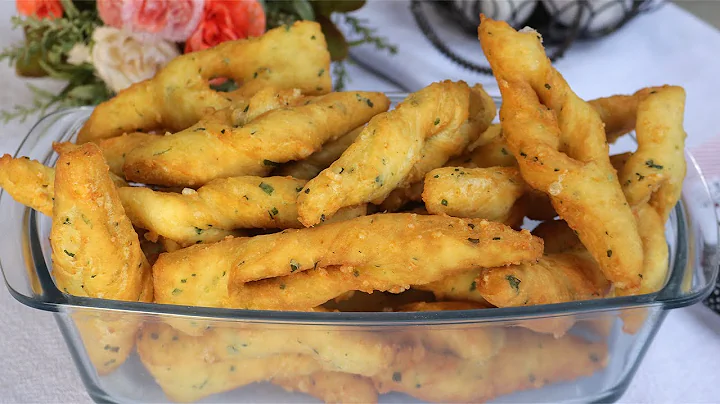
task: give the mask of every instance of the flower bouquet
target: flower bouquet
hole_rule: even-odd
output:
[[[332,60],[336,89],[342,88],[347,80],[344,63],[347,59],[349,47],[368,42],[379,48],[395,53],[395,47],[378,37],[365,21],[348,14],[362,7],[365,0],[82,0],[15,0],[20,15],[12,18],[13,27],[24,30],[25,41],[2,51],[0,57],[15,66],[17,74],[24,77],[50,77],[66,81],[64,88],[56,94],[28,84],[35,97],[31,106],[17,105],[10,111],[0,111],[2,120],[25,119],[31,114],[64,107],[99,104],[134,83],[153,77],[157,71],[178,55],[208,48],[223,42],[262,35],[266,30],[300,20],[313,20],[321,24]],[[212,84],[220,91],[229,91],[234,83],[217,81]],[[336,24],[342,24],[351,38],[346,38]]]

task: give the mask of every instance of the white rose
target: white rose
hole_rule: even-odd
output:
[[[68,53],[67,61],[69,64],[78,66],[84,63],[91,63],[90,49],[87,45],[80,43],[74,45]]]
[[[94,42],[91,58],[98,75],[113,91],[118,92],[128,87],[132,84],[151,78],[171,60],[179,55],[176,45],[168,41],[160,40],[142,42],[131,34],[112,27],[98,27],[93,33],[92,38]]]

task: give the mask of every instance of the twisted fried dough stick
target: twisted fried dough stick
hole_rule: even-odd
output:
[[[585,246],[599,264],[606,277],[618,287],[633,288],[639,286],[642,267],[642,245],[636,223],[609,161],[606,139],[601,120],[591,107],[574,94],[560,74],[552,67],[535,32],[518,33],[505,23],[484,18],[478,30],[481,43],[496,76],[503,98],[500,115],[508,145],[517,159],[522,175],[530,186],[549,194],[557,212],[579,235]]]
[[[50,240],[52,250],[53,276],[58,289],[70,294],[116,300],[151,302],[153,298],[153,289],[150,266],[141,249],[138,237],[125,214],[101,153],[95,144],[90,143],[61,154],[58,160],[55,182],[54,199]],[[86,313],[79,311],[72,315],[91,361],[101,375],[110,373],[123,363],[132,350],[137,323],[136,319],[110,313]]]
[[[684,149],[686,134],[683,128],[683,120],[685,97],[685,92],[680,86],[666,86],[652,90],[638,106],[636,131],[639,148],[626,161],[618,176],[628,201],[634,207],[646,202],[653,207],[665,222],[668,218],[670,213],[680,198],[683,183],[686,173],[686,163],[684,155]]]
[[[393,190],[381,205],[381,209],[393,212],[396,211],[409,201],[419,201],[421,197],[423,180],[428,172],[446,164],[450,158],[459,155],[488,128],[497,113],[495,102],[484,90],[481,85],[477,84],[470,89],[468,120],[457,129],[450,128],[427,139],[421,153],[421,158],[414,165],[405,179],[399,184],[397,189]]]
[[[232,239],[205,246],[196,246],[162,255],[153,267],[157,303],[260,309],[306,309],[314,307],[351,290],[400,292],[411,285],[434,282],[473,265],[493,266],[538,259],[542,248],[539,239],[530,237],[526,232],[516,232],[503,225],[482,220],[466,220],[446,217],[405,214],[382,214],[329,224],[312,229],[290,230],[275,234],[244,239]],[[422,258],[416,252],[434,250],[434,257]],[[271,256],[264,256],[271,250]]]
[[[409,96],[392,111],[374,117],[351,146],[343,153],[341,157],[307,184],[298,198],[298,210],[301,223],[311,226],[321,222],[342,207],[373,201],[380,203],[400,184],[409,176],[414,166],[422,157],[421,153],[427,139],[444,131],[451,132],[457,131],[468,118],[469,89],[466,83],[445,81],[433,84]]]
[[[248,176],[214,180],[195,191],[187,188],[181,194],[177,193],[156,192],[148,188],[130,187],[119,189],[119,195],[127,214],[135,226],[149,230],[183,245],[190,245],[207,238],[209,233],[220,233],[219,237],[212,237],[217,241],[228,235],[225,230],[251,228],[282,229],[303,227],[297,219],[296,198],[306,181],[287,177],[259,177]],[[365,206],[349,207],[338,212],[332,219],[337,221],[366,214]]]
[[[301,159],[320,149],[323,143],[332,140],[360,126],[389,107],[389,101],[383,93],[357,92],[339,92],[325,95],[308,101],[306,105],[277,109],[262,114],[243,126],[234,127],[222,122],[202,122],[171,136],[164,136],[146,144],[127,155],[124,167],[125,176],[132,181],[169,186],[200,186],[214,179],[245,175],[266,175],[279,163]]]
[[[180,131],[198,122],[208,108],[223,109],[251,96],[265,87],[300,89],[304,94],[324,94],[331,91],[330,60],[326,42],[319,24],[308,21],[299,21],[290,26],[280,27],[270,30],[260,37],[226,42],[209,49],[179,56],[162,69],[154,78],[135,84],[97,107],[78,135],[78,144],[116,136],[134,131],[164,128],[173,131]],[[210,89],[208,81],[215,77],[228,77],[243,85],[237,90],[229,94]],[[301,53],[303,57],[289,57],[288,51]]]

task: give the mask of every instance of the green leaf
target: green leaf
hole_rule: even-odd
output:
[[[315,21],[315,14],[311,5],[308,0],[292,0],[292,5],[294,10],[297,14],[302,20]]]
[[[317,14],[325,16],[330,16],[333,12],[344,13],[355,11],[364,6],[366,2],[365,0],[313,0],[313,6]]]
[[[67,95],[73,98],[86,101],[90,101],[94,100],[103,94],[106,90],[99,84],[88,84],[75,87],[68,92]]]
[[[331,56],[331,61],[337,61],[344,60],[348,55],[348,44],[344,36],[333,22],[326,16],[319,15],[316,22],[320,23],[322,31],[327,41],[327,46]]]

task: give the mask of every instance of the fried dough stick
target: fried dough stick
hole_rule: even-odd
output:
[[[517,32],[505,23],[484,18],[478,30],[483,49],[491,64],[503,96],[503,103],[500,113],[508,146],[517,159],[523,177],[530,186],[549,194],[556,211],[578,233],[581,240],[598,263],[606,277],[618,287],[631,289],[638,287],[642,268],[642,245],[635,220],[623,194],[615,172],[609,161],[607,144],[602,122],[592,107],[575,95],[563,78],[551,65],[535,32]]]
[[[495,356],[501,350],[505,343],[505,328],[499,327],[479,327],[457,326],[453,327],[411,330],[404,332],[410,337],[418,340],[426,348],[439,354],[450,353],[464,359],[480,362],[486,361]],[[407,312],[418,311],[426,312],[437,311],[483,309],[488,307],[479,303],[461,302],[420,302],[402,306],[399,311]]]
[[[596,371],[606,366],[607,360],[607,346],[599,343],[589,343],[580,338],[569,336],[559,339],[518,329],[507,331],[507,341],[503,349],[488,362],[482,363],[441,354],[427,354],[417,362],[407,362],[405,366],[388,368],[385,372],[373,377],[377,389],[382,394],[394,391],[406,393],[418,399],[433,402],[484,402],[496,397],[518,391],[541,387],[557,382],[574,380],[580,377],[592,375]]]
[[[208,233],[221,233],[212,239],[220,240],[227,235],[226,230],[249,228],[303,228],[297,218],[296,198],[306,181],[285,177],[256,177],[248,176],[214,180],[195,191],[186,188],[182,194],[157,192],[147,188],[131,187],[120,189],[119,194],[127,213],[134,225],[150,230],[162,236],[186,246],[208,237]],[[366,211],[365,206],[345,208],[332,218],[338,220],[364,215]]]
[[[87,144],[61,154],[58,160],[55,178],[55,195],[50,239],[52,250],[53,276],[58,289],[73,295],[118,300],[151,302],[153,298],[153,289],[150,266],[141,249],[138,237],[124,211],[100,151],[95,144]],[[81,310],[74,318],[91,360],[100,374],[109,373],[124,362],[132,347],[137,323],[124,317],[115,318],[111,315],[85,316]]]
[[[421,157],[415,164],[408,175],[386,199],[381,206],[382,210],[396,211],[406,203],[413,200],[417,201],[421,200],[422,183],[427,173],[432,170],[441,167],[447,163],[449,159],[460,154],[489,127],[497,112],[494,100],[486,93],[481,85],[477,84],[470,88],[468,119],[458,129],[450,128],[427,139],[421,153]]]
[[[326,42],[319,23],[302,21],[289,26],[272,29],[260,37],[226,42],[210,49],[183,55],[173,60],[153,78],[133,85],[97,107],[78,135],[78,142],[83,143],[116,136],[133,131],[163,128],[172,131],[180,131],[198,122],[208,107],[220,110],[251,96],[263,88],[270,87],[281,89],[297,88],[305,94],[323,94],[331,91],[330,60]],[[243,85],[237,90],[230,93],[217,92],[209,87],[208,80],[214,77],[228,77]],[[303,57],[289,57],[288,52],[300,52]]]
[[[352,144],[361,132],[364,126],[355,129],[335,140],[325,144],[322,149],[303,160],[291,162],[283,165],[273,172],[273,175],[294,177],[299,179],[310,180],[332,164],[336,160],[340,157],[345,150]]]
[[[279,163],[301,159],[320,149],[323,143],[333,140],[367,122],[371,117],[389,108],[389,100],[382,93],[358,92],[330,93],[316,99],[306,105],[272,110],[261,115],[244,126],[234,127],[218,122],[202,122],[171,136],[165,136],[148,143],[127,155],[124,170],[126,178],[139,182],[170,186],[200,186],[214,179],[245,175],[266,175]]]
[[[647,201],[658,213],[665,222],[680,197],[683,183],[686,173],[686,163],[684,155],[684,149],[686,134],[683,127],[685,92],[680,86],[666,86],[652,91],[638,106],[636,131],[639,149],[630,156],[619,174],[619,179],[629,203],[633,206],[637,206]]]
[[[280,377],[273,378],[271,382],[281,387],[288,392],[300,392],[308,394],[321,400],[327,403],[351,403],[364,404],[377,403],[378,399],[378,394],[371,379],[358,375],[340,372],[322,371],[308,375],[289,377],[284,378]]]
[[[428,138],[441,133],[457,131],[468,118],[469,88],[466,83],[445,81],[433,84],[409,96],[392,111],[374,117],[350,147],[330,166],[309,182],[298,198],[298,209],[301,223],[307,226],[318,224],[342,207],[373,201],[380,203],[400,184],[410,175],[412,168],[422,157],[421,152]]]
[[[169,399],[178,402],[193,402],[210,395],[227,391],[256,382],[268,381],[275,377],[291,377],[310,374],[321,370],[322,366],[310,356],[299,354],[281,354],[263,358],[229,357],[225,352],[227,348],[203,347],[199,345],[206,341],[200,338],[189,337],[172,333],[170,327],[159,324],[147,324],[137,337],[137,349],[141,361]],[[197,351],[205,348],[207,356]],[[213,359],[207,361],[208,355]]]
[[[311,229],[295,230],[247,239],[230,239],[212,245],[191,247],[161,256],[153,267],[157,303],[257,309],[310,309],[351,290],[401,292],[411,285],[436,281],[471,265],[496,262],[500,265],[537,259],[541,253],[542,244],[525,232],[516,232],[503,225],[480,220],[465,220],[446,217],[405,214],[383,214],[348,220]],[[433,258],[421,258],[418,251],[435,251]],[[268,250],[273,252],[269,261],[262,258]],[[276,260],[282,261],[278,267]]]
[[[232,283],[237,285],[250,281],[289,274],[314,268],[338,265],[379,265],[383,267],[388,280],[408,276],[418,284],[431,282],[437,271],[443,272],[453,268],[466,268],[473,265],[488,266],[488,262],[497,262],[501,265],[537,260],[542,244],[539,239],[533,239],[527,231],[517,232],[502,224],[479,220],[408,214],[378,214],[309,229],[290,230],[270,235],[252,238],[235,266],[231,275]],[[421,252],[434,251],[433,258],[423,258]],[[421,272],[415,271],[419,267],[425,268]],[[223,246],[218,251],[229,249]]]
[[[0,157],[0,187],[18,202],[42,213],[52,218],[53,200],[54,196],[55,169],[46,166],[35,160],[31,160],[27,157],[13,158],[8,154]],[[124,187],[128,185],[123,179],[109,172],[111,179],[116,187]]]
[[[598,298],[606,295],[609,288],[609,283],[598,269],[597,264],[589,254],[583,254],[579,252],[549,254],[542,257],[538,263],[517,265],[506,267],[483,269],[477,279],[477,287],[480,294],[489,302],[498,307],[511,307],[531,305],[548,304]]]
[[[308,355],[320,363],[325,370],[341,371],[371,376],[392,365],[424,354],[424,349],[393,342],[379,333],[356,331],[339,331],[324,329],[296,329],[292,331],[247,325],[236,327],[211,327],[200,336],[190,336],[162,322],[145,324],[143,331],[146,337],[164,342],[166,349],[180,352],[189,357],[202,356],[206,350],[216,351],[217,359],[250,359],[271,357],[278,354],[297,354]]]
[[[2,188],[16,201],[37,211],[42,213],[48,217],[52,217],[54,193],[55,170],[44,165],[39,162],[26,157],[18,158],[14,158],[7,153],[0,158],[0,188]]]
[[[526,191],[527,187],[517,168],[511,167],[478,168],[472,169],[453,167],[445,167],[433,170],[426,176],[423,194],[423,200],[428,211],[432,214],[444,214],[457,217],[480,218],[503,223],[509,219],[514,205]]]

